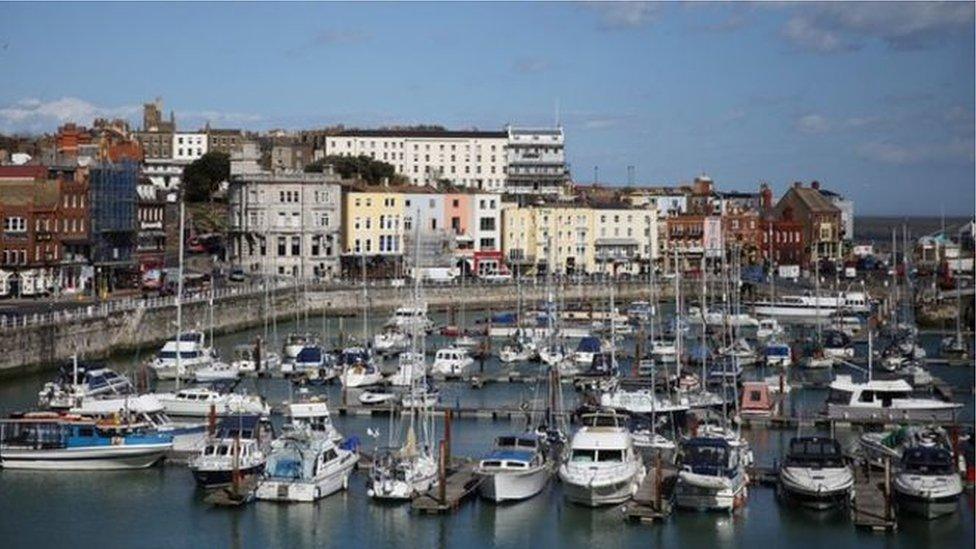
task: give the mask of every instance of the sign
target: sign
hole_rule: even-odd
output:
[[[722,231],[722,221],[720,217],[706,217],[703,221],[703,244],[706,256],[713,257],[719,257],[723,254],[724,247]]]
[[[790,278],[795,279],[799,278],[800,274],[800,265],[780,265],[778,269],[778,276],[782,278]]]

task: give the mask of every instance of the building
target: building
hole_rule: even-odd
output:
[[[761,201],[760,206],[760,241],[759,245],[761,256],[768,266],[776,267],[780,265],[802,265],[804,260],[803,225],[792,217],[793,210],[784,211],[782,216],[777,217],[774,212],[773,193],[768,184],[762,183],[760,190]]]
[[[345,277],[368,276],[374,277],[395,276],[402,272],[404,249],[404,222],[408,193],[383,187],[373,188],[363,187],[357,190],[350,190],[343,195],[342,208],[342,240],[343,254],[341,270]],[[436,231],[437,224],[436,217],[432,225]]]
[[[339,271],[339,260],[341,249],[342,205],[340,178],[330,170],[323,173],[309,174],[298,172],[269,172],[248,174],[232,178],[228,191],[230,222],[229,236],[231,241],[230,260],[232,264],[254,274],[327,279],[335,277]]]
[[[549,128],[522,128],[507,126],[507,176],[505,184],[505,192],[513,194],[559,194],[569,179],[569,170],[565,159],[563,127]]]
[[[413,265],[414,237],[420,237],[420,264],[426,266],[451,266],[465,260],[471,271],[478,273],[478,266],[473,258],[487,252],[499,252],[501,248],[501,200],[499,195],[488,193],[460,192],[443,193],[427,192],[408,192],[403,195],[404,211],[404,239],[407,262]],[[493,266],[489,262],[484,262],[481,274]]]
[[[657,258],[657,216],[654,210],[632,208],[624,204],[586,204],[578,201],[571,203],[554,202],[530,207],[519,207],[512,203],[506,203],[502,213],[503,234],[502,245],[505,259],[511,268],[521,273],[542,273],[549,269],[559,273],[621,273],[636,274],[642,271],[641,265]]]
[[[276,139],[272,145],[271,152],[271,170],[276,171],[285,170],[300,171],[304,170],[305,166],[313,161],[313,150],[311,145],[302,144],[288,140],[280,140]]]
[[[238,129],[212,129],[208,123],[205,128],[204,132],[207,136],[207,151],[218,152],[231,155],[235,152],[240,150],[245,141],[245,137],[242,131]]]
[[[854,232],[854,205],[853,201],[845,198],[838,193],[821,188],[820,181],[814,181],[810,184],[812,188],[818,190],[823,197],[840,210],[841,216],[842,235],[841,236],[842,240],[846,242],[853,242]]]
[[[455,186],[500,193],[505,188],[506,176],[508,131],[451,131],[440,129],[383,129],[378,130],[342,130],[324,136],[325,146],[323,156],[366,156],[392,165],[397,173],[403,176],[414,185],[435,187],[444,180]]]
[[[136,283],[136,252],[138,228],[137,219],[137,185],[139,178],[139,169],[135,163],[112,164],[107,162],[93,166],[90,171],[90,208],[91,262],[94,267],[97,289],[101,293]]]
[[[90,145],[93,141],[93,137],[86,127],[76,125],[75,123],[66,123],[58,128],[55,138],[57,155],[77,156],[79,151],[79,147],[83,145]]]
[[[841,211],[816,189],[803,186],[801,182],[796,182],[779,201],[773,209],[774,219],[793,220],[802,226],[802,241],[804,245],[804,266],[819,259],[840,260],[842,252],[842,237],[843,229]]]
[[[201,157],[208,152],[209,143],[209,139],[206,133],[198,132],[174,132],[172,137],[173,141],[172,148],[173,154],[172,159],[179,162],[183,162],[188,164]]]
[[[137,216],[136,259],[140,272],[144,273],[154,269],[163,269],[166,265],[166,241],[167,199],[168,193],[150,184],[138,184],[137,189],[138,196],[137,205]]]

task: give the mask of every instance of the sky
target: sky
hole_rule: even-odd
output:
[[[855,200],[858,215],[973,215],[976,198],[974,171],[974,8],[974,3],[558,3],[79,3],[0,3],[0,132],[48,133],[67,120],[89,125],[96,116],[123,117],[141,124],[141,104],[158,96],[175,112],[180,129],[196,129],[209,121],[213,127],[302,129],[339,124],[354,127],[425,123],[456,129],[500,129],[505,125],[564,125],[567,157],[575,181],[627,184],[630,165],[637,185],[672,185],[707,172],[721,189],[750,190],[767,181],[780,194],[794,181],[816,181]]]

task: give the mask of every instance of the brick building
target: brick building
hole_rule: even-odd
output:
[[[772,210],[772,219],[785,220],[797,223],[802,229],[803,259],[802,264],[808,265],[815,259],[840,260],[842,253],[843,223],[841,211],[816,189],[804,186],[797,181],[780,200]]]

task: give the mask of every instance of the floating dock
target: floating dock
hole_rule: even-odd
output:
[[[653,522],[667,518],[673,510],[673,504],[674,487],[677,481],[677,469],[671,464],[661,464],[648,470],[648,471],[634,496],[624,507],[624,514],[628,520],[640,522]]]
[[[897,522],[890,496],[890,464],[883,473],[872,471],[870,467],[858,464],[855,468],[854,496],[851,507],[851,515],[852,521],[856,527],[879,532],[897,531]]]
[[[456,462],[450,473],[446,475],[443,488],[438,486],[424,494],[420,495],[413,499],[411,505],[413,510],[423,514],[441,514],[450,513],[457,509],[462,503],[476,492],[482,479],[474,471],[475,465],[473,461]]]

